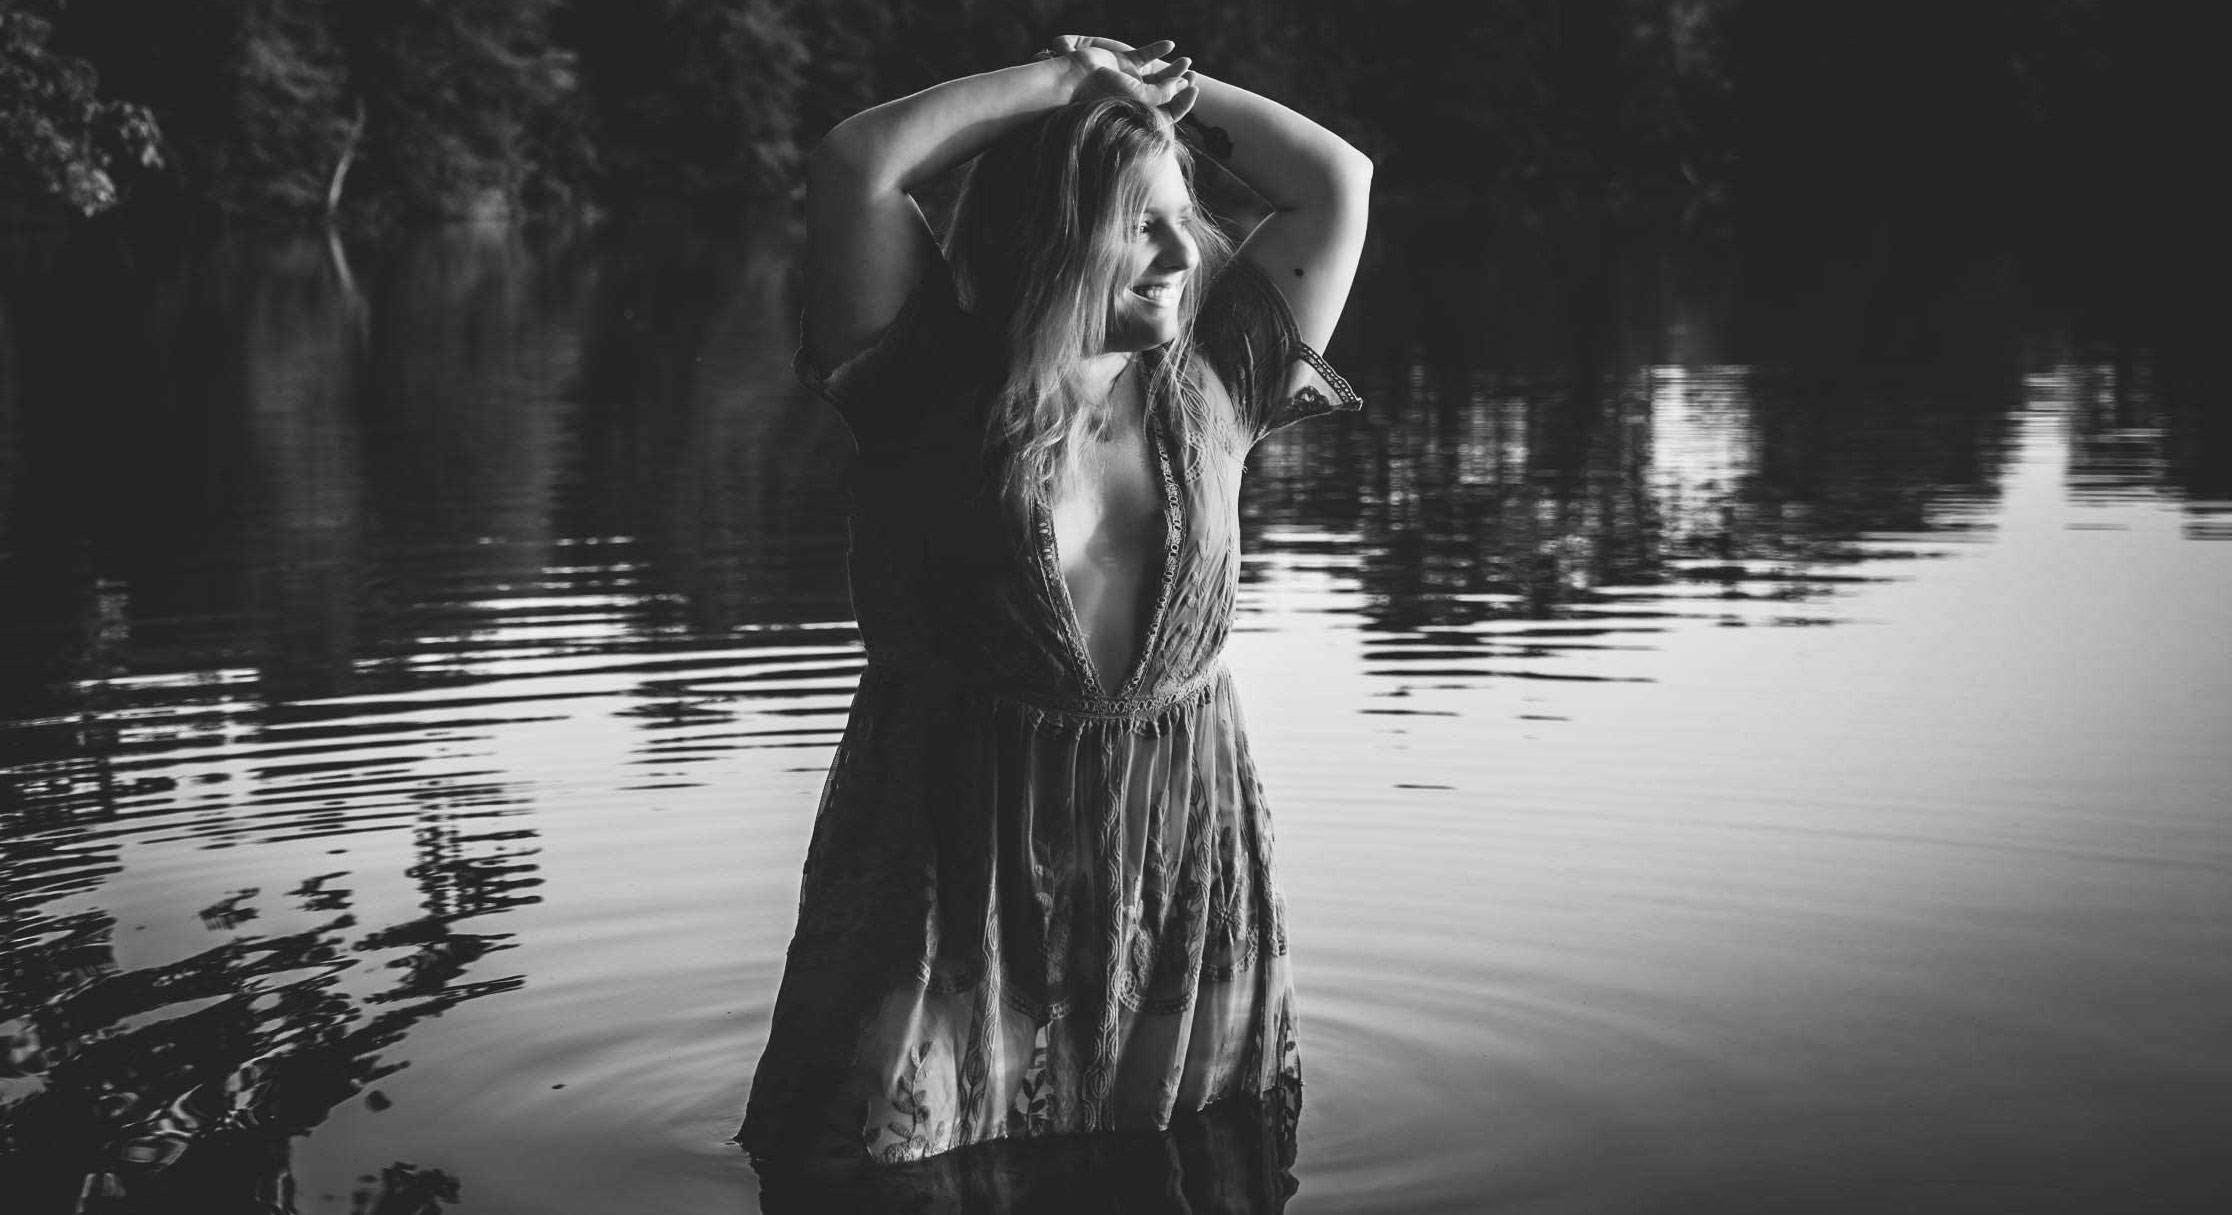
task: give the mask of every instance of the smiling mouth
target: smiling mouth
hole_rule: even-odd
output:
[[[1133,287],[1133,293],[1153,303],[1166,305],[1176,302],[1182,286],[1179,281],[1172,280]]]

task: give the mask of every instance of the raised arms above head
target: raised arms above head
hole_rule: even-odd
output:
[[[1172,49],[1167,42],[1121,52],[1083,45],[1039,61],[953,80],[858,113],[829,131],[808,162],[804,326],[809,355],[825,372],[870,344],[892,321],[927,273],[944,271],[939,250],[912,192],[975,155],[1018,124],[1058,106],[1105,92],[1128,92],[1159,106],[1190,99],[1182,70],[1158,64],[1153,79],[1142,68]]]

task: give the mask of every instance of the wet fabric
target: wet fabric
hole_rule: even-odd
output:
[[[897,1164],[995,1140],[1170,1127],[1174,1116],[1232,1098],[1263,1099],[1291,1132],[1300,1079],[1284,910],[1272,873],[1272,824],[1223,655],[1239,581],[1238,490],[1248,447],[1277,427],[1361,402],[1299,337],[1279,293],[1243,262],[1209,288],[1187,377],[1202,388],[1220,425],[1197,429],[1164,393],[1149,394],[1146,436],[1163,490],[1163,545],[1134,662],[1115,687],[1101,685],[1068,597],[1046,501],[1007,503],[982,452],[986,403],[1000,376],[996,344],[954,305],[950,283],[935,275],[873,346],[823,376],[802,353],[799,373],[840,411],[855,436],[849,576],[868,661],[824,790],[803,877],[798,925],[739,1141],[763,1161],[860,1158]]]

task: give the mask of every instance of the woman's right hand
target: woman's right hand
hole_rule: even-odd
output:
[[[1190,111],[1198,94],[1189,74],[1190,60],[1184,57],[1163,60],[1176,46],[1166,39],[1135,48],[1113,39],[1086,36],[1066,35],[1055,39],[1047,56],[1067,60],[1073,72],[1072,102],[1107,96],[1132,97],[1162,110],[1175,122]]]

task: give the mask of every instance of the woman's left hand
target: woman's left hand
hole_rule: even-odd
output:
[[[1067,58],[1085,73],[1071,98],[1080,101],[1100,96],[1119,96],[1137,99],[1164,111],[1174,123],[1185,116],[1199,97],[1191,78],[1189,58],[1162,59],[1176,46],[1166,39],[1137,48],[1113,39],[1065,34],[1054,40],[1045,57]]]

